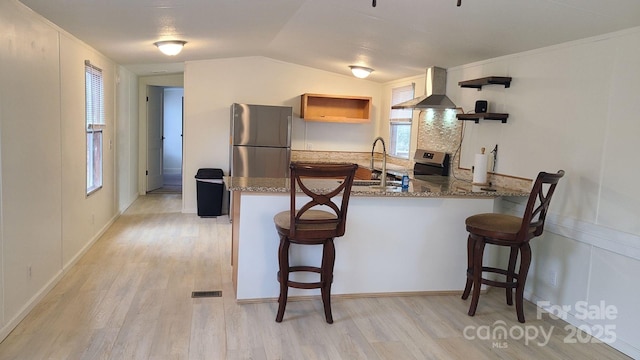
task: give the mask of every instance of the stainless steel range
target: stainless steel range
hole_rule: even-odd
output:
[[[413,171],[414,171],[414,178],[419,179],[424,179],[428,176],[433,179],[433,175],[445,176],[449,176],[450,164],[450,157],[448,153],[421,149],[417,149],[414,158],[415,163]]]

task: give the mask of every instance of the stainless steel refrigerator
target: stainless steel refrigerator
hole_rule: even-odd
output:
[[[291,144],[292,107],[242,104],[234,103],[231,107],[231,138],[230,161],[230,176],[245,177],[288,177],[291,152],[290,148]]]

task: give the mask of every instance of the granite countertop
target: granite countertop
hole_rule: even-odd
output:
[[[520,197],[529,196],[529,190],[512,189],[497,187],[492,187],[496,191],[489,191],[481,189],[486,187],[473,185],[469,181],[459,180],[452,177],[433,176],[423,179],[411,179],[409,189],[403,191],[400,187],[380,189],[367,185],[357,185],[359,180],[355,180],[351,195],[356,196],[381,197],[454,197],[471,198],[476,197],[481,198],[507,196],[515,196]],[[230,191],[250,192],[289,193],[290,178],[258,178],[232,177],[226,176],[224,180],[227,187]],[[336,186],[338,180],[322,179],[309,179],[307,183],[310,189],[317,192],[328,191]]]

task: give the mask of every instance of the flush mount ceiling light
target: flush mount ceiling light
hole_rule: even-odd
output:
[[[361,66],[352,65],[350,66],[349,66],[354,76],[358,78],[365,78],[369,76],[371,72],[375,71],[374,70],[370,68]]]
[[[180,40],[169,40],[167,41],[159,41],[154,43],[155,47],[156,45],[160,51],[166,55],[170,56],[174,56],[180,53],[182,49],[187,42]]]

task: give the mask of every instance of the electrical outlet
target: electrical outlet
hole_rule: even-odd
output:
[[[307,143],[306,145],[306,149],[308,150],[312,150],[313,149],[313,145],[311,143]]]
[[[558,286],[558,273],[555,271],[551,271],[550,276],[550,283],[553,288],[554,286],[554,288]]]

